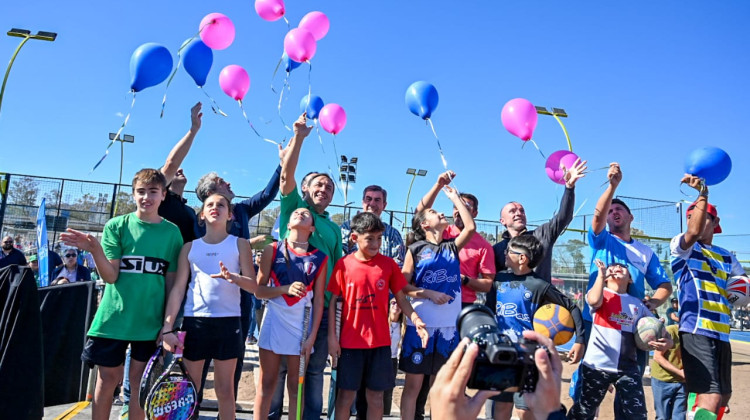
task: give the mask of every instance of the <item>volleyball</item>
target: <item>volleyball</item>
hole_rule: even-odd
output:
[[[636,346],[640,349],[645,351],[652,350],[648,344],[650,341],[654,341],[664,337],[665,331],[664,324],[657,318],[650,316],[646,316],[639,319],[637,323],[635,338]]]
[[[561,345],[567,343],[573,336],[575,332],[573,319],[569,311],[565,308],[555,304],[547,304],[540,307],[534,314],[533,325],[535,331],[552,339],[555,345]]]
[[[730,304],[736,307],[742,307],[750,303],[750,279],[746,276],[734,276],[727,283],[726,291],[727,293],[727,298]]]

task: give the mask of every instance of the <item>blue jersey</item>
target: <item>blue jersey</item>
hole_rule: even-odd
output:
[[[318,276],[321,268],[325,267],[328,258],[326,254],[319,250],[311,246],[308,252],[297,254],[294,249],[286,246],[286,241],[273,243],[273,259],[270,276],[273,287],[285,286],[298,281],[305,284],[309,293],[313,289],[314,281]],[[284,294],[283,297],[289,306],[291,306],[300,301],[301,297],[294,297]]]
[[[408,246],[414,261],[414,275],[412,281],[416,287],[437,291],[453,297],[447,304],[438,305],[427,299],[418,298],[413,300],[412,305],[422,319],[428,327],[440,327],[455,326],[457,316],[461,309],[461,296],[460,265],[457,248],[453,239],[448,239],[436,244],[423,240]]]

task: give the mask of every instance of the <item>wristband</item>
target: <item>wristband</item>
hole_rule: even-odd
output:
[[[175,333],[179,331],[179,329],[172,329],[174,330],[166,331],[162,331],[161,336]]]
[[[470,278],[468,276],[462,275],[461,276],[461,282],[463,286],[465,286],[469,284]]]

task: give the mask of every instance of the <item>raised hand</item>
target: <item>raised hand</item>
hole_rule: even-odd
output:
[[[84,250],[90,252],[100,246],[100,245],[96,238],[91,235],[69,228],[67,231],[60,234],[60,238],[63,242],[66,245]]]
[[[582,161],[579,157],[575,162],[573,166],[567,170],[564,176],[566,183],[566,187],[573,188],[578,179],[583,178],[587,169],[587,161]]]
[[[684,183],[702,193],[707,188],[704,183],[703,179],[693,175],[685,174],[681,180],[681,183]]]
[[[295,136],[301,136],[301,138],[307,137],[310,133],[313,127],[306,124],[307,119],[306,118],[306,111],[294,122],[293,127]]]
[[[191,109],[191,131],[196,132],[201,128],[202,122],[202,118],[203,114],[201,111],[202,106],[201,102],[197,102]]]
[[[449,170],[439,175],[437,182],[437,184],[441,187],[445,187],[443,186],[449,185],[456,176],[455,172]]]
[[[616,188],[622,180],[622,173],[619,164],[616,162],[611,162],[609,168],[608,172],[607,177],[611,185]]]

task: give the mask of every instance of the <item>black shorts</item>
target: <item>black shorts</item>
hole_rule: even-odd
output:
[[[348,390],[357,391],[363,383],[368,389],[374,391],[384,391],[394,388],[395,384],[395,376],[393,373],[393,369],[390,346],[385,346],[369,349],[341,349],[341,356],[338,362],[339,366],[338,370],[337,383],[338,388]]]
[[[244,342],[241,331],[240,317],[219,317],[215,318],[203,317],[184,317],[182,328],[185,332],[184,358],[193,361],[210,359],[221,360],[226,360],[244,357]]]
[[[724,395],[732,393],[731,378],[732,352],[730,343],[700,335],[680,332],[681,351],[687,391],[698,394],[711,394],[716,393]]]
[[[154,353],[156,349],[156,345],[155,340],[143,341],[129,341],[89,336],[87,340],[81,356],[81,360],[87,363],[91,369],[95,365],[106,367],[117,367],[124,364],[127,347],[131,345],[131,359],[141,362],[147,362]]]

